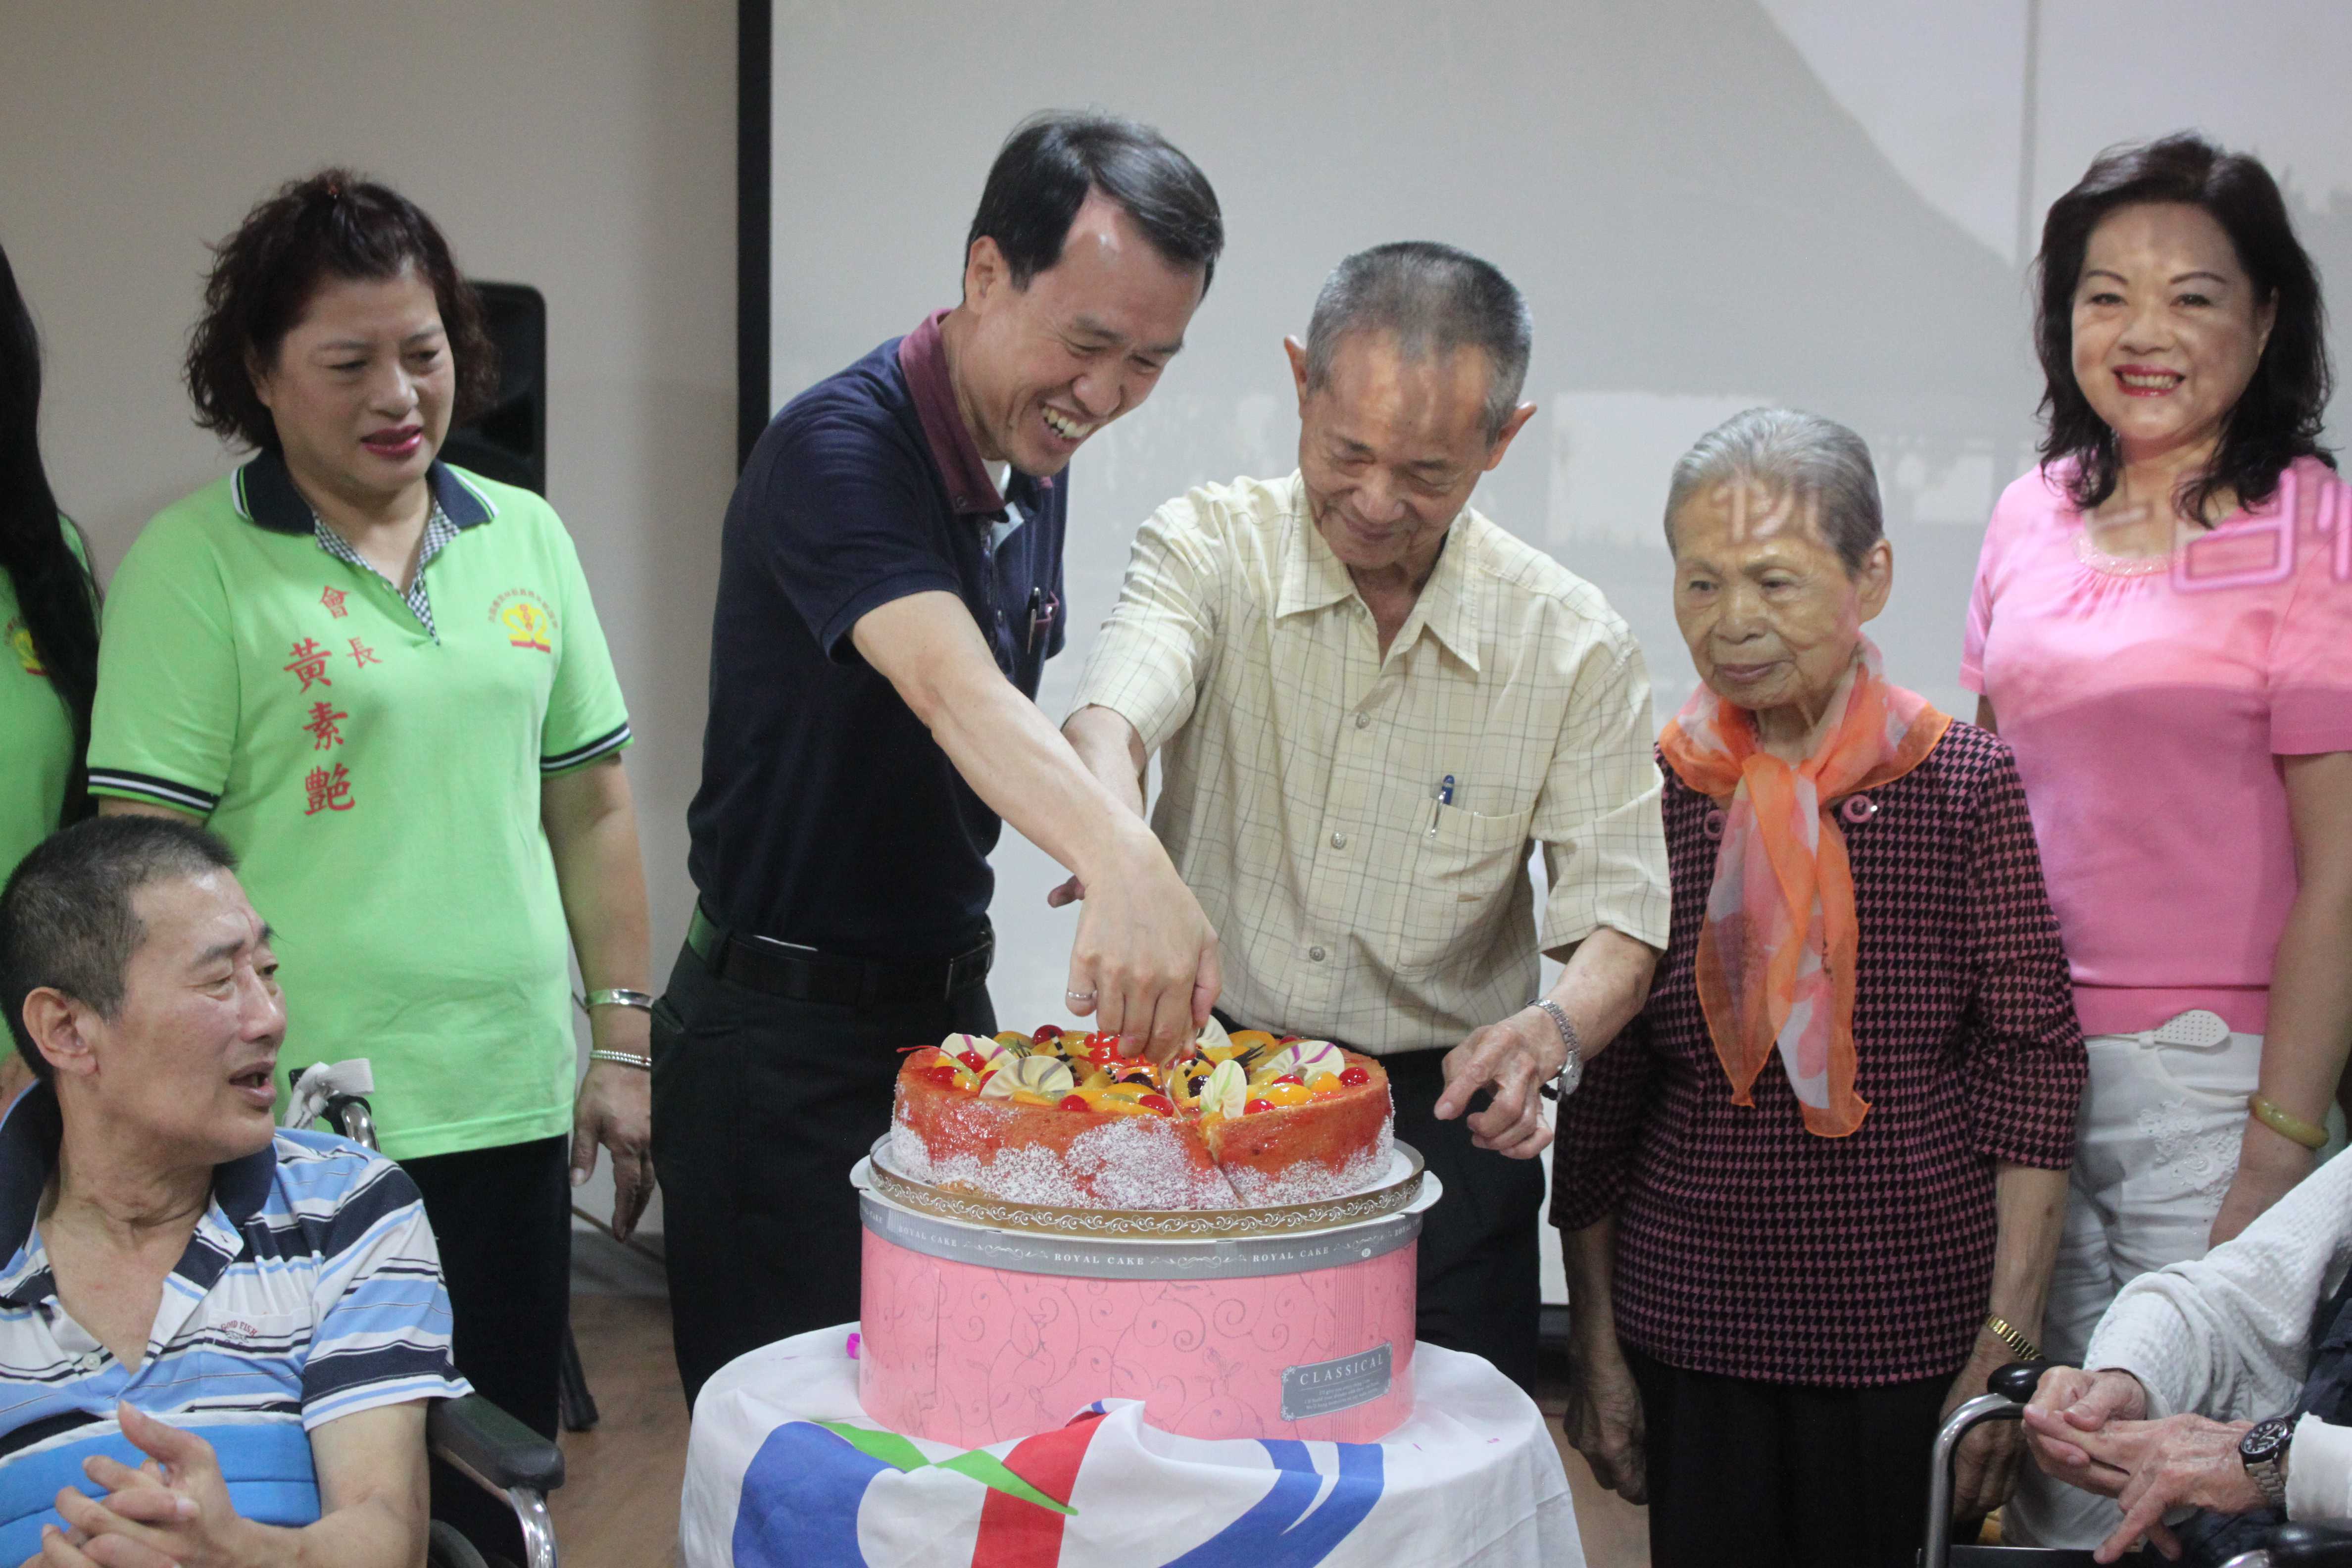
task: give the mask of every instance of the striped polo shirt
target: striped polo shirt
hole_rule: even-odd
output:
[[[342,1416],[396,1403],[459,1396],[470,1391],[450,1360],[451,1313],[434,1241],[416,1187],[397,1164],[336,1136],[282,1129],[265,1150],[216,1167],[212,1201],[167,1281],[144,1357],[127,1368],[65,1311],[35,1217],[60,1145],[61,1121],[53,1091],[44,1083],[29,1090],[0,1127],[0,1464],[79,1429],[111,1426],[117,1400],[185,1426],[225,1417],[306,1432]]]

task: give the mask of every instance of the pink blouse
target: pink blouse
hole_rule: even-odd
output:
[[[2298,885],[2280,757],[2352,750],[2352,490],[2323,463],[2298,459],[2264,508],[2238,513],[2163,561],[2116,561],[2089,549],[2083,521],[2047,470],[2028,474],[2007,488],[1990,520],[1974,588],[1960,679],[1988,699],[2018,761],[2087,1034],[2136,1033],[2189,1007],[2211,1008],[2238,1031],[2263,1033],[2274,952]]]

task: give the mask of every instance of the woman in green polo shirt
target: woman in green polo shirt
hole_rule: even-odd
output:
[[[38,448],[37,426],[42,377],[39,340],[4,249],[0,251],[0,879],[5,879],[26,853],[62,825],[88,815],[89,802],[79,773],[97,676],[99,628],[94,585],[79,531],[58,510]]]
[[[236,848],[254,903],[274,925],[289,1021],[281,1069],[358,1056],[372,1060],[382,1147],[415,1176],[443,1252],[459,1369],[487,1395],[551,1437],[568,1294],[569,1192],[605,1145],[615,1160],[615,1229],[627,1233],[652,1191],[648,1133],[646,901],[632,804],[618,753],[630,736],[621,694],[572,541],[542,499],[442,464],[436,457],[452,420],[478,407],[495,375],[478,300],[426,215],[390,189],[331,170],[283,187],[219,247],[186,367],[199,421],[257,455],[152,520],[122,564],[108,601],[89,774],[104,810],[171,810],[199,817]],[[594,1054],[576,1098],[566,936],[590,991]]]

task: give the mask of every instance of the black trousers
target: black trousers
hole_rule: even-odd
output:
[[[453,1313],[453,1352],[457,1369],[478,1393],[548,1438],[557,1437],[559,1385],[569,1307],[571,1226],[568,1135],[404,1161],[401,1165],[417,1185],[437,1241]],[[521,1534],[508,1504],[436,1460],[432,1468],[433,1510],[487,1551],[522,1560]]]
[[[1444,1088],[1443,1048],[1384,1056],[1379,1059],[1390,1076],[1397,1138],[1416,1149],[1444,1185],[1444,1195],[1425,1215],[1419,1244],[1417,1332],[1423,1341],[1483,1356],[1530,1394],[1535,1384],[1539,1310],[1538,1216],[1545,1194],[1541,1161],[1514,1159],[1473,1146],[1466,1117],[1440,1122],[1433,1112]]]
[[[1781,1384],[1697,1373],[1667,1365],[1628,1347],[1625,1353],[1640,1391],[1645,1424],[1651,1553],[1654,1568],[1910,1568],[1922,1543],[1933,1441],[1952,1375],[1872,1387],[1841,1388]]]
[[[948,996],[902,1000],[867,1009],[788,1000],[712,977],[691,948],[681,952],[652,1023],[654,1157],[664,1199],[665,1237],[676,1354],[689,1406],[710,1374],[736,1356],[785,1336],[858,1319],[862,1229],[848,1172],[887,1130],[901,1047],[935,1044],[949,1032],[993,1033],[994,1013],[983,983]]]

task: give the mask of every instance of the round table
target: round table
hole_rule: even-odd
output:
[[[855,1329],[846,1326],[805,1333],[737,1358],[708,1382],[695,1407],[679,1522],[685,1568],[1391,1568],[1391,1564],[1581,1568],[1584,1562],[1566,1476],[1541,1415],[1527,1395],[1482,1359],[1423,1343],[1415,1347],[1416,1410],[1380,1444],[1183,1438],[1144,1425],[1139,1401],[1105,1401],[1074,1413],[1070,1425],[967,1452],[878,1429],[857,1405]]]

